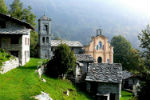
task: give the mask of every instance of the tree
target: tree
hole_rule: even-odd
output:
[[[8,13],[8,9],[5,3],[5,0],[0,0],[0,13],[7,14]]]
[[[145,99],[149,98],[150,92],[150,70],[149,72],[150,68],[150,26],[148,25],[145,30],[142,30],[142,33],[139,34],[138,37],[140,41],[140,46],[143,50],[142,51],[142,57],[143,57],[145,61],[146,71],[143,72],[141,77],[142,81],[141,83],[142,83],[140,87],[140,91],[138,93],[138,97],[137,95],[138,100],[147,100]]]
[[[33,14],[31,10],[33,9],[29,6],[27,7],[29,8],[23,8],[23,3],[19,1],[21,0],[14,0],[12,4],[10,6],[11,9],[9,11],[10,15],[18,19],[26,22],[30,24],[35,28],[36,28],[36,16]],[[30,39],[31,43],[30,41],[31,44],[30,49],[31,47],[30,53],[32,57],[38,56],[37,55],[37,50],[36,46],[37,48],[38,38],[38,34],[34,31],[32,29],[30,36],[31,38]]]
[[[120,36],[116,36],[112,38],[111,43],[111,44],[114,48],[114,62],[117,63],[121,63],[123,67],[123,69],[127,69],[128,71],[129,67],[129,62],[130,62],[129,58],[130,54],[130,50],[132,49],[131,43],[124,38],[123,36],[119,35]]]
[[[140,91],[138,91],[137,98],[139,100],[147,100],[148,97],[149,99],[150,91],[150,74],[143,74],[142,81],[140,85],[140,89],[139,87]]]
[[[73,52],[71,51],[68,45],[64,44],[60,44],[56,49],[54,52],[54,56],[50,62],[48,63],[47,68],[47,72],[46,70],[47,75],[55,77],[58,77],[58,75],[64,75],[74,70],[76,63],[76,59]]]
[[[145,71],[145,67],[144,64],[145,64],[144,60],[141,56],[141,52],[139,50],[132,48],[130,51],[130,55],[128,59],[130,60],[129,63],[130,61],[129,66],[130,66],[129,70],[133,72],[134,74],[138,74],[139,75]]]
[[[123,70],[126,70],[131,71],[137,74],[138,73],[139,73],[144,70],[143,64],[144,66],[144,61],[141,57],[140,55],[140,51],[136,49],[133,48],[130,42],[126,40],[123,36],[119,35],[120,36],[116,36],[112,38],[111,43],[111,44],[114,48],[114,62],[117,63],[121,63],[123,67]]]
[[[138,37],[140,41],[140,46],[143,50],[142,51],[142,55],[145,59],[145,62],[148,69],[150,69],[150,27],[148,24],[145,30],[142,30],[142,33],[139,34]]]
[[[11,3],[9,12],[11,16],[21,20],[23,20],[23,3],[20,2],[20,0],[14,0],[12,4]]]

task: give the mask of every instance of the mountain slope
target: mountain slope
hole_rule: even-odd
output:
[[[138,42],[137,40],[137,36],[141,31],[148,23],[150,21],[146,15],[141,13],[138,13],[125,7],[118,3],[114,2],[116,0],[110,0],[109,2],[105,0],[54,0],[21,0],[24,4],[26,8],[29,4],[33,8],[33,12],[37,15],[37,19],[45,13],[48,16],[52,18],[52,31],[54,35],[62,37],[63,39],[74,40],[78,40],[82,42],[83,44],[87,44],[90,40],[90,36],[95,35],[95,30],[101,26],[103,30],[103,34],[109,38],[109,40],[115,35],[121,34],[127,38],[134,46],[135,47],[137,47]],[[6,0],[7,4],[9,5],[12,1],[13,0]]]

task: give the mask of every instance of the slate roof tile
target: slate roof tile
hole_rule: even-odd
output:
[[[51,40],[51,45],[52,47],[56,47],[60,44],[63,43],[61,44],[66,44],[70,47],[83,47],[83,45],[78,41],[74,41],[60,40]]]
[[[102,82],[111,83],[121,83],[122,79],[122,68],[121,64],[117,63],[112,64],[102,63],[91,63],[89,66],[87,75],[85,80],[88,81]]]
[[[75,56],[77,60],[77,61],[82,62],[92,62],[90,63],[94,62],[94,58],[90,55],[84,54],[75,54]]]
[[[30,31],[30,29],[17,29],[13,30],[1,29],[0,32],[0,36],[2,34],[7,35],[16,34],[14,35],[19,35],[19,34],[23,35],[27,35]]]

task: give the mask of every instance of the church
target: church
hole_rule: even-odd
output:
[[[99,28],[96,32],[96,36],[93,36],[91,39],[91,41],[88,45],[84,46],[85,52],[85,54],[91,55],[96,61],[98,63],[108,63],[112,64],[113,62],[113,48],[108,41],[108,39],[103,35],[102,34],[102,30],[100,29]]]

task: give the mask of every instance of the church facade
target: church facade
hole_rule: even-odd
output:
[[[113,62],[113,48],[108,41],[108,39],[103,35],[102,34],[101,29],[98,29],[97,31],[97,35],[91,38],[93,39],[91,41],[88,45],[84,46],[85,52],[85,54],[89,54],[90,55],[95,59],[96,63],[108,63],[112,64]]]

